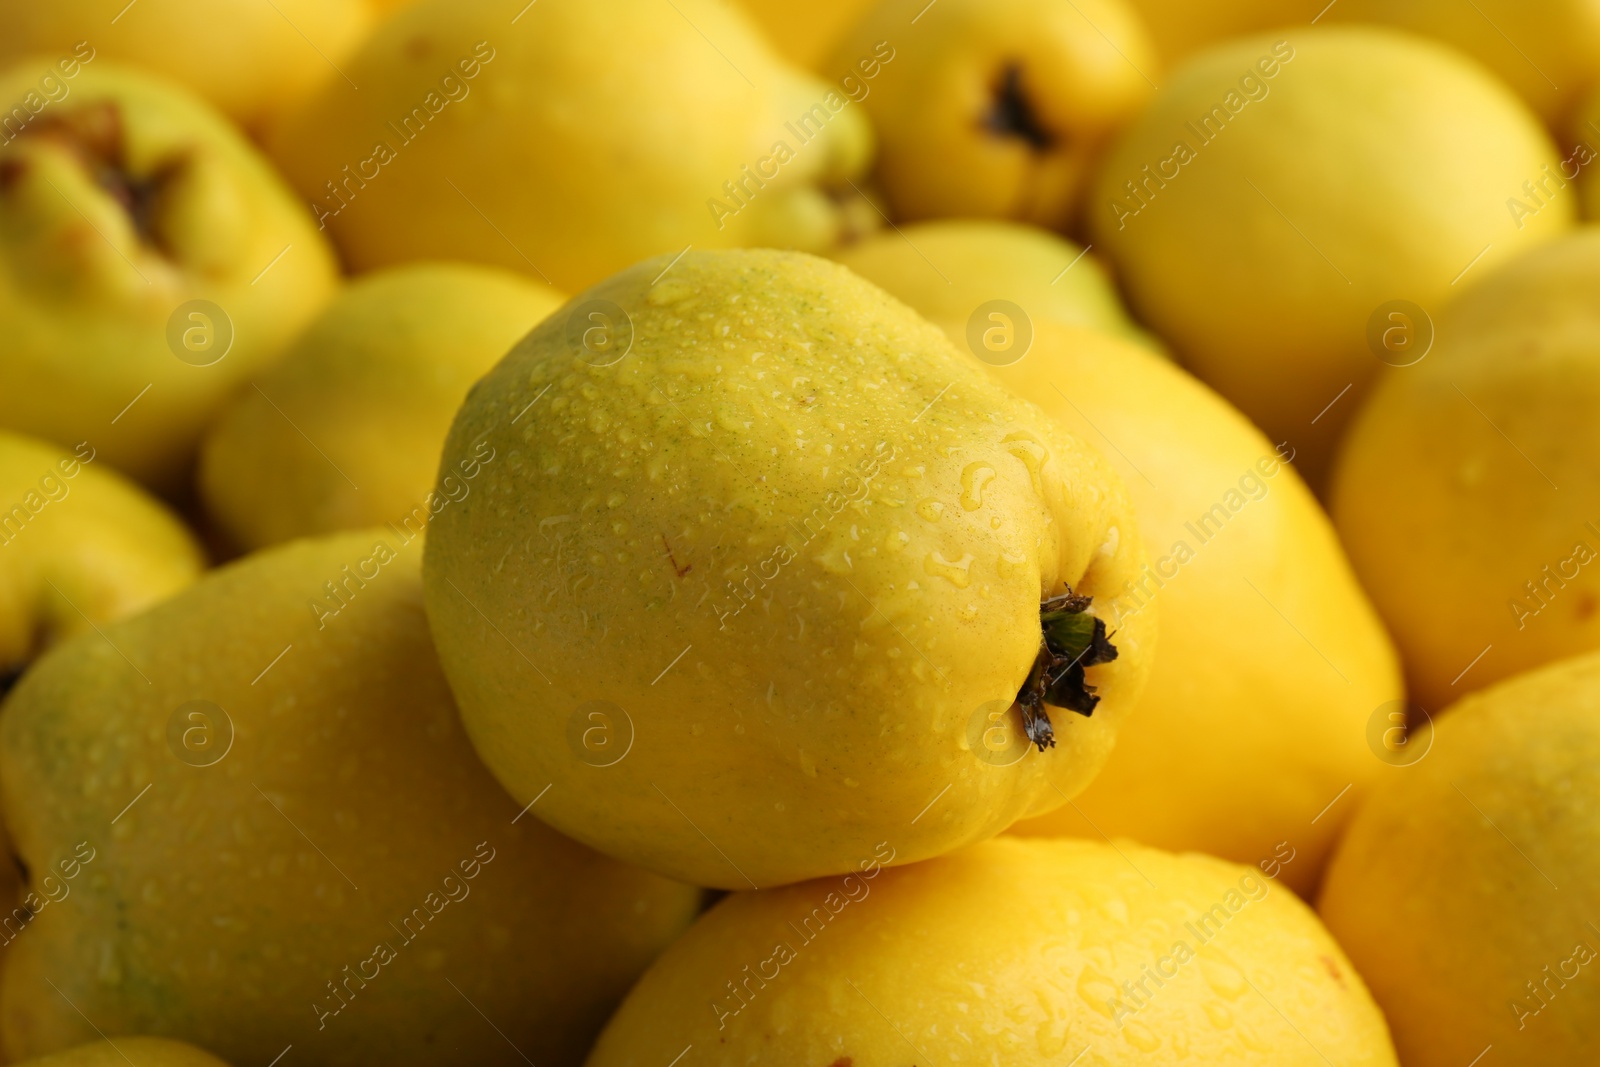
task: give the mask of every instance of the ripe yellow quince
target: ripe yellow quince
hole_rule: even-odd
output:
[[[1404,715],[1396,655],[1333,534],[1329,521],[1290,463],[1294,446],[1270,442],[1227,402],[1170,362],[1111,333],[1133,333],[1127,320],[1093,311],[1117,306],[1092,272],[1073,290],[1057,289],[1092,260],[1060,255],[1057,263],[1023,253],[1046,242],[969,223],[905,227],[906,240],[873,239],[841,257],[945,329],[1015,395],[1031,399],[1068,429],[1101,448],[1127,486],[1152,561],[1109,604],[1111,626],[1160,602],[1164,627],[1148,684],[1105,769],[1073,804],[1017,825],[1019,834],[1125,836],[1163,848],[1201,851],[1268,869],[1299,893],[1311,892],[1347,814],[1392,752],[1376,755],[1366,742],[1366,724],[1385,707]],[[992,299],[1001,293],[1015,298],[1006,309]],[[1098,319],[1099,330],[1068,324]]]
[[[887,871],[882,864],[895,855],[897,834],[867,851],[848,875],[757,893],[734,893],[707,913],[645,973],[601,1035],[587,1067],[634,1067],[666,1061],[689,1046],[697,1062],[713,1067],[987,1063],[1023,1067],[1095,1064],[1110,1067],[1394,1067],[1396,1059],[1382,1016],[1343,952],[1304,904],[1257,871],[1196,854],[1179,856],[1131,844],[998,839],[939,859]]]
[[[1574,107],[1595,84],[1600,67],[1600,9],[1588,0],[1542,0],[1536,4],[1512,0],[1476,0],[1466,9],[1449,0],[1343,0],[1327,10],[1327,20],[1383,23],[1439,39],[1473,57],[1510,85],[1559,135],[1567,131]],[[1597,135],[1578,124],[1571,124],[1572,136],[1594,143]]]
[[[1395,637],[1417,699],[1428,712],[1437,712],[1466,692],[1548,662],[1600,648],[1600,530],[1600,473],[1590,459],[1600,440],[1594,412],[1600,401],[1600,315],[1592,295],[1600,280],[1600,230],[1588,227],[1525,256],[1463,292],[1439,318],[1434,348],[1421,362],[1394,372],[1373,394],[1348,433],[1332,487],[1332,512],[1354,565]]]
[[[165,1038],[119,1036],[114,1039],[105,1038],[58,1052],[24,1061],[17,1067],[126,1067],[129,1063],[139,1067],[228,1067],[225,1063],[201,1049],[186,1043]]]
[[[1588,654],[1515,677],[1464,699],[1407,743],[1427,753],[1411,766],[1391,772],[1356,815],[1330,866],[1318,909],[1367,981],[1388,1016],[1402,1060],[1410,1067],[1445,1067],[1493,1057],[1511,1065],[1589,1064],[1600,1060],[1600,981],[1600,816],[1593,799],[1600,794],[1600,655]]]
[[[291,544],[225,567],[152,611],[69,641],[43,657],[14,689],[0,716],[0,808],[28,875],[27,919],[3,924],[5,969],[0,988],[0,1032],[8,1055],[21,1058],[70,1047],[103,1033],[163,1032],[244,1064],[285,1049],[305,1064],[575,1063],[634,976],[695,914],[698,892],[592,853],[523,814],[474,757],[431,647],[421,596],[420,547],[376,530]]]
[[[795,64],[809,69],[818,67],[829,55],[837,40],[875,0],[827,0],[801,5],[789,0],[739,0],[739,4],[765,32],[773,47]]]
[[[1002,326],[994,344],[1020,345],[1024,340],[1006,332],[1007,314],[1016,319],[1016,312],[994,304],[1002,299],[1021,311],[1027,320],[1008,323],[1014,329],[1031,330],[1032,321],[1046,318],[1070,325],[1122,335],[1154,347],[1160,345],[1130,319],[1103,264],[1079,245],[1040,228],[998,220],[940,220],[903,226],[899,233],[881,232],[835,252],[837,260],[906,303],[932,321],[955,328],[951,338],[959,347],[967,345],[966,330],[975,325],[980,339],[992,326]]]
[[[1294,444],[1271,442],[1224,400],[1169,362],[1118,339],[1043,323],[1027,357],[991,372],[1017,395],[1031,397],[1062,425],[1102,448],[1127,485],[1152,561],[1108,606],[1108,624],[1119,629],[1127,616],[1159,603],[1163,624],[1149,682],[1105,769],[1074,804],[1018,825],[1017,833],[1125,837],[1165,848],[1202,851],[1276,872],[1285,884],[1306,895],[1314,889],[1342,827],[1391,754],[1369,747],[1367,724],[1387,707],[1399,711],[1403,692],[1397,656],[1319,505],[1293,467]]]
[[[441,512],[430,529],[426,568],[430,621],[468,729],[489,767],[523,803],[551,788],[534,814],[601,851],[704,886],[767,886],[851,869],[863,850],[893,831],[904,863],[986,838],[1079,792],[1102,764],[1144,674],[1155,620],[1141,613],[1107,641],[1100,599],[1135,576],[1144,556],[1121,483],[1097,452],[985,378],[932,325],[839,265],[794,252],[696,252],[644,262],[592,289],[534,330],[470,395],[447,440],[441,471],[486,444],[507,457],[485,468],[472,495]],[[1018,743],[1003,758],[984,747],[985,734],[1009,724]]]
[[[365,0],[157,0],[131,4],[124,0],[54,0],[47,4],[21,4],[7,10],[6,33],[0,37],[0,65],[33,55],[45,60],[72,54],[80,45],[113,61],[141,67],[183,86],[247,128],[258,129],[283,108],[329,78],[342,78],[338,67],[370,28],[372,17]]]
[[[1093,164],[1111,136],[1140,110],[1154,90],[1158,64],[1142,25],[1123,0],[1085,0],[1065,5],[1047,0],[881,0],[835,47],[828,72],[873,69],[882,60],[881,71],[862,99],[880,138],[876,178],[888,198],[890,213],[902,220],[963,216],[1005,218],[1061,229],[1074,218]]]
[[[829,195],[865,169],[871,154],[870,126],[843,86],[789,67],[770,48],[743,12],[721,0],[592,0],[579,4],[527,4],[520,13],[495,0],[419,0],[388,18],[344,68],[361,90],[331,80],[300,106],[270,141],[274,155],[355,268],[366,269],[421,258],[473,260],[528,273],[569,292],[579,290],[646,256],[695,248],[759,245],[823,249],[843,236],[846,213]]]
[[[448,474],[438,493],[432,493],[440,450],[452,418],[470,388],[506,351],[563,300],[562,295],[525,275],[464,264],[417,264],[363,275],[334,300],[286,352],[281,362],[253,384],[211,429],[202,448],[200,487],[206,507],[235,544],[251,549],[307,535],[393,523],[413,535],[421,532],[439,508],[467,493],[484,456]]]
[[[1526,204],[1524,183],[1544,184],[1561,159],[1533,113],[1476,64],[1439,44],[1384,28],[1316,25],[1230,42],[1195,56],[1168,77],[1162,91],[1104,158],[1087,212],[1094,242],[1116,265],[1135,312],[1174,347],[1179,358],[1277,440],[1294,442],[1300,467],[1314,487],[1322,485],[1339,434],[1388,357],[1368,340],[1397,301],[1432,314],[1462,278],[1481,273],[1571,226],[1575,196],[1551,195]]]
[[[0,101],[25,100],[24,123],[0,122],[0,316],[5,325],[5,356],[0,361],[0,425],[72,448],[86,440],[107,463],[166,493],[187,484],[194,448],[217,409],[277,355],[280,348],[329,297],[338,282],[332,251],[263,157],[222,116],[174,85],[87,55],[68,67],[43,56],[16,64],[0,77]],[[60,91],[41,87],[53,78]]]
[[[1164,62],[1171,68],[1192,53],[1229,39],[1254,34],[1281,26],[1309,24],[1331,5],[1325,0],[1207,0],[1203,4],[1191,0],[1126,0],[1141,17]]]
[[[205,565],[201,549],[180,520],[159,503],[106,466],[88,441],[71,451],[0,430],[0,694],[23,667],[48,646],[145,609],[192,583]]]

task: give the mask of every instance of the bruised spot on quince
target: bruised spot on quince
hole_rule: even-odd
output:
[[[1057,136],[1041,124],[1022,84],[1022,66],[1013,61],[1004,67],[992,92],[991,105],[980,121],[984,129],[1002,137],[1015,137],[1025,142],[1034,151],[1042,154],[1053,148],[1057,141]]]
[[[1087,614],[1093,597],[1074,594],[1067,584],[1066,593],[1040,602],[1041,642],[1035,661],[1017,696],[1026,737],[1042,751],[1055,745],[1054,731],[1044,705],[1066,708],[1089,718],[1100,699],[1086,679],[1086,668],[1114,661],[1118,654],[1107,633],[1103,619]]]

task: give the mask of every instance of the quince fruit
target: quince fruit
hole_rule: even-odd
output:
[[[442,472],[486,444],[505,456],[480,473],[474,493],[440,513],[430,528],[426,565],[430,620],[468,729],[489,767],[523,803],[551,787],[535,814],[601,851],[696,884],[733,888],[776,884],[851,869],[860,851],[893,829],[905,863],[989,837],[1080,792],[1102,765],[1145,671],[1155,620],[1143,612],[1114,634],[1106,631],[1102,598],[1135,577],[1144,555],[1122,485],[1100,454],[983,376],[932,325],[839,265],[795,252],[696,252],[644,262],[587,292],[535,329],[468,397],[445,446]],[[1013,728],[1014,750],[998,757],[982,741],[993,728]]]

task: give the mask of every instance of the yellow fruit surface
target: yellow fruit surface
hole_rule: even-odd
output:
[[[1055,748],[1004,765],[979,753],[988,708],[1005,717],[1041,646],[1040,600],[1072,590],[1097,599],[1133,577],[1144,557],[1122,484],[1099,453],[1001,389],[955,351],[937,328],[837,264],[793,252],[696,252],[644,262],[574,299],[569,311],[545,321],[475,389],[450,432],[443,468],[485,445],[507,456],[484,469],[471,496],[440,513],[430,529],[426,572],[430,618],[468,729],[490,769],[525,803],[550,786],[535,814],[597,849],[698,884],[748,889],[846,870],[893,826],[906,863],[995,835],[1019,817],[1064,803],[1097,772],[1142,681],[1154,636],[1154,613],[1132,620],[1118,636],[1116,660],[1085,670],[1102,699],[1089,715],[1051,708]]]
[[[59,1052],[27,1060],[18,1067],[124,1067],[131,1062],[136,1067],[226,1067],[223,1061],[192,1045],[164,1038],[119,1036],[114,1039],[106,1038]]]
[[[1560,135],[1566,134],[1574,106],[1595,86],[1600,70],[1600,7],[1589,0],[1474,0],[1469,8],[1453,0],[1342,0],[1327,11],[1328,20],[1384,23],[1438,39],[1474,58],[1513,88]],[[1597,134],[1578,125],[1569,126],[1572,137],[1595,143]]]
[[[859,275],[882,287],[932,321],[961,328],[952,338],[959,347],[967,344],[965,330],[975,315],[984,330],[994,324],[983,311],[990,302],[1003,299],[1021,308],[1029,319],[1049,318],[1068,324],[1122,335],[1159,345],[1131,321],[1103,264],[1077,244],[1040,228],[997,220],[941,220],[902,226],[899,233],[885,231],[837,251],[834,257]]]
[[[200,483],[208,509],[238,546],[254,548],[302,536],[393,523],[414,534],[421,531],[438,509],[471,492],[473,464],[449,472],[451,480],[434,493],[440,450],[451,421],[472,384],[563,299],[562,294],[521,274],[464,264],[415,264],[365,275],[345,290],[289,348],[280,364],[257,380],[213,426],[203,446]]]
[[[1386,765],[1368,742],[1368,721],[1403,697],[1397,657],[1318,503],[1280,449],[1216,394],[1167,361],[1111,337],[1044,324],[1026,358],[992,372],[1017,395],[1031,397],[1062,425],[1102,448],[1129,488],[1151,563],[1110,605],[1110,621],[1159,605],[1163,628],[1148,684],[1104,771],[1073,804],[1018,825],[1016,832],[1038,835],[1124,836],[1159,847],[1202,851],[1271,871],[1297,892],[1311,892],[1347,818]]]
[[[1309,24],[1327,5],[1327,0],[1205,0],[1127,0],[1141,17],[1163,60],[1170,66],[1205,48],[1229,39],[1281,27]]]
[[[763,31],[774,48],[796,65],[807,68],[819,67],[829,56],[830,50],[840,36],[872,6],[873,0],[823,0],[813,3],[800,4],[790,0],[739,0],[739,5],[746,10]]]
[[[0,679],[19,671],[45,647],[145,609],[194,582],[205,565],[201,549],[182,522],[161,504],[108,468],[91,445],[69,450],[0,430]]]
[[[866,169],[872,138],[863,112],[838,86],[791,67],[777,56],[743,12],[723,0],[597,0],[529,5],[519,13],[498,0],[419,0],[386,19],[344,68],[359,90],[342,80],[328,81],[278,128],[269,143],[275,157],[356,270],[420,259],[463,259],[525,272],[566,291],[577,291],[647,256],[696,248],[763,245],[821,249],[841,237],[845,214],[826,193]]]
[[[1587,95],[1579,104],[1573,123],[1578,132],[1573,150],[1560,172],[1563,177],[1577,179],[1585,219],[1592,222],[1600,218],[1600,179],[1596,178],[1596,164],[1600,162],[1600,89]]]
[[[174,85],[97,55],[61,83],[71,91],[58,102],[48,102],[13,136],[9,125],[0,145],[0,321],[5,323],[5,355],[0,361],[0,426],[73,448],[86,439],[111,466],[171,495],[187,485],[198,440],[219,408],[277,356],[281,348],[331,295],[338,284],[337,264],[310,214],[253,146],[211,107]],[[0,100],[26,99],[56,65],[49,55],[21,62],[0,75]]]
[[[559,836],[520,812],[473,755],[433,653],[422,603],[419,543],[404,544],[382,532],[361,532],[281,547],[224,568],[152,611],[66,643],[40,659],[12,692],[0,717],[0,789],[8,830],[28,873],[28,922],[8,929],[0,997],[0,1035],[11,1058],[41,1055],[108,1034],[157,1032],[191,1041],[239,1064],[269,1059],[289,1045],[304,1064],[577,1063],[612,1006],[650,959],[689,922],[699,892],[616,863]]]
[[[1594,413],[1600,402],[1600,313],[1592,297],[1600,278],[1600,230],[1591,227],[1537,250],[1467,289],[1440,317],[1434,350],[1419,363],[1396,371],[1376,390],[1346,439],[1332,491],[1332,511],[1353,563],[1396,639],[1417,701],[1436,713],[1464,693],[1548,662],[1600,648],[1600,568],[1590,566],[1600,553],[1600,473],[1592,462],[1600,437]]]
[[[1367,980],[1390,1022],[1402,1061],[1410,1067],[1468,1064],[1476,1057],[1518,1067],[1595,1063],[1600,1057],[1600,984],[1594,980],[1600,954],[1600,811],[1600,657],[1592,654],[1543,667],[1467,697],[1437,719],[1432,732],[1410,742],[1431,748],[1420,762],[1394,772],[1361,808],[1331,865],[1318,909]]]
[[[1162,91],[1104,159],[1087,212],[1094,243],[1115,263],[1136,314],[1171,344],[1181,360],[1278,440],[1291,442],[1312,485],[1321,486],[1339,433],[1384,365],[1368,340],[1369,326],[1391,301],[1405,300],[1433,314],[1463,276],[1481,274],[1570,226],[1577,198],[1555,195],[1529,214],[1510,207],[1527,182],[1540,182],[1561,158],[1531,112],[1478,65],[1434,42],[1382,28],[1317,25],[1229,42],[1195,56],[1165,79]]]
[[[669,1061],[684,1050],[706,1065],[891,1067],[906,1064],[994,1063],[1030,1067],[1074,1063],[1110,1067],[1393,1067],[1396,1062],[1382,1016],[1343,953],[1305,904],[1258,872],[1199,855],[1174,855],[1135,845],[1003,838],[925,863],[889,870],[879,864],[896,850],[889,841],[865,852],[856,872],[760,893],[736,893],[713,908],[648,971],[613,1018],[587,1062],[589,1067],[641,1067]]]
[[[1293,446],[1270,443],[1234,407],[1182,370],[1107,333],[1132,331],[1089,274],[1064,289],[1089,258],[1061,274],[1073,259],[1061,242],[1002,224],[939,223],[905,227],[905,239],[877,238],[840,257],[945,328],[951,339],[988,363],[993,377],[1102,450],[1119,472],[1134,504],[1151,563],[1110,605],[1111,622],[1160,601],[1164,625],[1150,680],[1104,771],[1074,803],[1015,827],[1020,834],[1124,835],[1162,848],[1199,850],[1248,864],[1264,863],[1296,891],[1311,892],[1345,818],[1384,763],[1367,743],[1367,721],[1387,707],[1403,715],[1397,659],[1323,512],[1291,465]],[[973,340],[971,319],[1001,293],[1022,311],[1001,310]],[[985,346],[991,329],[1021,353],[1014,362]]]
[[[14,5],[7,10],[6,33],[0,37],[0,65],[28,56],[50,59],[69,54],[82,41],[107,59],[140,67],[185,87],[246,127],[257,129],[324,80],[342,77],[339,67],[369,31],[372,20],[366,0],[143,0],[135,5],[123,0],[52,0],[48,3]]]
[[[1110,137],[1137,114],[1155,90],[1159,67],[1140,21],[1122,0],[1087,0],[1065,5],[1046,0],[881,0],[836,44],[828,72],[878,70],[862,100],[878,135],[879,153],[875,176],[897,221],[952,217],[1004,218],[1061,229],[1074,219],[1094,164]]]

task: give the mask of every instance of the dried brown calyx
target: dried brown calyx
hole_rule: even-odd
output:
[[[1044,600],[1040,606],[1041,641],[1035,661],[1017,696],[1026,737],[1041,751],[1055,744],[1054,731],[1045,705],[1068,709],[1086,717],[1091,716],[1100,699],[1086,679],[1085,668],[1114,661],[1118,654],[1101,619],[1087,613],[1093,597],[1077,595],[1064,582],[1065,594]]]
[[[1004,67],[991,91],[990,107],[981,119],[984,129],[1000,136],[1021,139],[1035,152],[1044,153],[1053,148],[1059,139],[1055,133],[1045,128],[1023,86],[1021,65],[1013,61]]]
[[[142,241],[165,254],[169,254],[159,223],[165,193],[188,164],[187,156],[179,154],[152,169],[148,174],[135,174],[128,158],[126,132],[121,106],[113,102],[99,101],[39,116],[24,129],[16,140],[49,141],[72,152],[91,179],[126,211]],[[26,157],[12,156],[0,165],[0,186],[11,185],[27,171]]]

